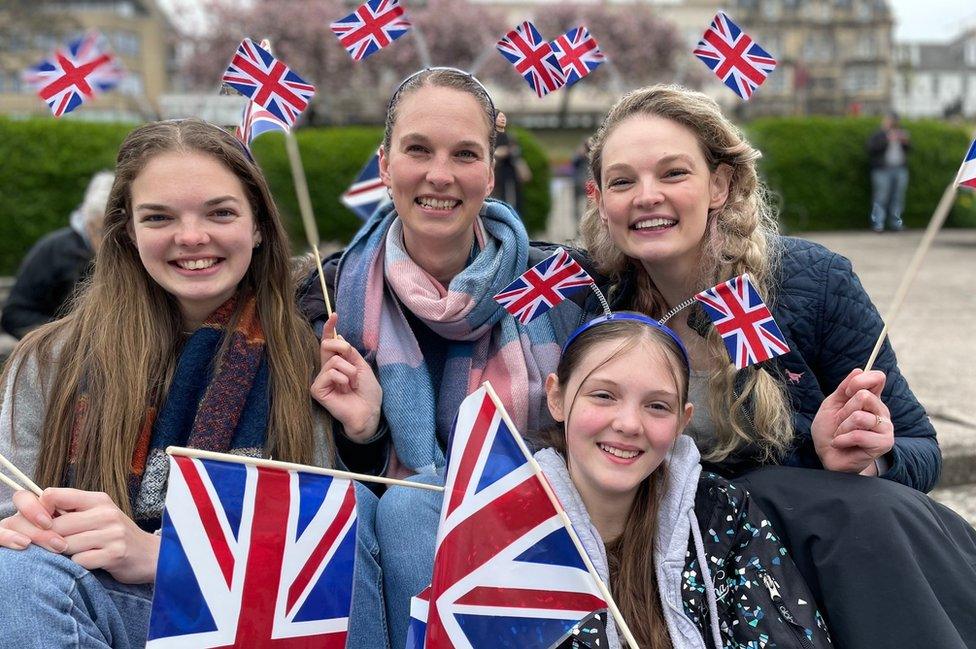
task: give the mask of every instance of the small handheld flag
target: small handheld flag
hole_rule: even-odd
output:
[[[169,478],[147,648],[188,647],[345,647],[351,602],[356,541],[356,500],[353,482],[341,478],[219,460],[171,456]]]
[[[974,140],[971,145],[961,166],[957,180],[957,185],[974,189],[976,189],[976,140]]]
[[[234,133],[240,141],[249,147],[258,136],[271,132],[288,132],[289,128],[287,124],[277,118],[274,114],[252,101],[248,101],[243,111],[241,122]]]
[[[60,117],[72,111],[98,94],[115,88],[125,76],[125,71],[108,46],[106,39],[99,33],[94,31],[70,42],[66,48],[58,47],[50,57],[25,70],[23,76],[25,82],[36,89],[39,97],[47,103],[55,117]]]
[[[336,35],[342,45],[356,62],[363,60],[405,34],[412,26],[398,0],[369,0],[357,8],[354,12],[330,24],[330,28]]]
[[[747,273],[697,294],[694,298],[700,303],[722,337],[733,364],[739,369],[785,354],[790,349],[781,331],[768,308],[749,279]]]
[[[227,69],[223,74],[222,81],[267,110],[278,120],[290,127],[294,125],[298,117],[307,107],[315,92],[315,87],[304,80],[268,51],[255,44],[251,39],[245,38],[239,46]]]
[[[496,47],[501,53],[516,69],[540,98],[551,92],[557,90],[565,84],[565,78],[562,69],[550,43],[543,39],[536,27],[530,21],[525,21],[510,31],[497,42]]]
[[[486,647],[532,649],[549,649],[591,612],[609,607],[589,569],[565,516],[550,497],[517,432],[509,427],[507,415],[495,402],[486,383],[462,402],[452,437],[429,596],[425,646],[429,649],[448,647]]]
[[[718,11],[693,53],[700,59],[732,90],[742,99],[748,100],[756,89],[762,84],[777,65],[777,61],[737,25],[724,12]]]
[[[367,220],[379,206],[386,204],[390,201],[386,187],[380,178],[379,165],[379,150],[375,153],[361,170],[353,183],[341,196],[341,202],[363,220]]]
[[[570,86],[589,74],[607,60],[595,38],[591,36],[585,26],[578,26],[557,37],[551,44],[566,80],[565,85]]]
[[[547,311],[584,287],[593,285],[594,281],[579,264],[563,248],[559,248],[554,254],[530,268],[494,297],[496,301],[524,325]]]

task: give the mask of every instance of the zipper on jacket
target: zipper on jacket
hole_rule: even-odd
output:
[[[772,600],[777,609],[798,641],[803,646],[815,646],[810,638],[806,635],[805,630],[797,621],[782,599],[777,583],[774,577],[765,570],[759,571],[762,580],[767,589]]]

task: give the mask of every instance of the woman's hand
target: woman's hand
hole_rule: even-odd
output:
[[[310,388],[313,398],[342,423],[346,435],[354,441],[364,442],[375,434],[379,424],[382,400],[382,389],[371,368],[355,348],[340,337],[334,337],[337,321],[337,314],[333,313],[325,324],[321,345],[321,369]]]
[[[883,372],[875,370],[866,373],[856,368],[844,380],[833,393],[824,400],[814,419],[811,429],[815,449],[824,467],[830,470],[869,475],[877,475],[874,460],[891,450],[894,444],[894,429],[887,406],[880,399],[886,378]]]
[[[159,550],[160,538],[139,528],[130,518],[123,513],[107,494],[64,488],[48,488],[39,498],[26,491],[16,492],[14,499],[19,513],[0,522],[0,543],[7,547],[15,547],[17,534],[29,537],[32,542],[52,551],[70,556],[76,563],[89,570],[104,569],[122,583],[149,583],[154,581]]]

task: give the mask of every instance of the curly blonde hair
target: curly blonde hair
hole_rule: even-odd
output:
[[[723,206],[709,212],[696,284],[703,289],[747,272],[760,293],[770,302],[774,299],[773,286],[779,252],[776,238],[778,225],[766,189],[758,177],[756,163],[762,155],[745,140],[740,130],[724,117],[715,101],[703,94],[675,85],[657,85],[629,92],[616,103],[591,141],[590,168],[594,182],[602,190],[602,154],[607,138],[619,124],[630,117],[644,115],[664,118],[688,128],[695,136],[711,172],[726,164],[731,169],[728,198]],[[714,369],[708,382],[708,409],[716,428],[717,440],[704,454],[706,460],[721,461],[742,445],[754,443],[761,449],[764,462],[783,455],[793,436],[792,413],[782,384],[756,365],[739,372],[730,364],[720,335],[712,328],[705,339]],[[598,206],[591,201],[581,223],[581,237],[599,271],[618,281],[626,272],[635,274],[637,289],[631,308],[660,318],[670,307],[638,260],[626,256],[617,248],[599,214]]]

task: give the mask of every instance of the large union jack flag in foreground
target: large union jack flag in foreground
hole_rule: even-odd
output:
[[[70,112],[99,93],[111,90],[124,78],[125,72],[118,60],[110,50],[104,37],[99,32],[92,32],[70,42],[67,48],[59,48],[48,58],[24,71],[23,76],[25,82],[36,89],[39,97],[47,103],[56,118]]]
[[[356,503],[354,487],[349,480],[235,463],[175,456],[171,460],[160,551],[147,646],[151,649],[170,647],[319,647],[344,649],[351,599],[356,537]]]
[[[585,26],[578,26],[557,37],[551,44],[566,79],[566,85],[571,86],[601,65],[606,59],[595,38],[591,36]]]
[[[725,13],[720,11],[715,16],[693,53],[707,65],[723,82],[727,86],[743,99],[748,100],[756,89],[762,84],[777,65],[776,60],[733,22]]]
[[[246,38],[240,44],[230,64],[222,76],[222,81],[267,110],[275,117],[290,127],[305,109],[315,92],[315,87],[305,81],[268,51],[255,44],[252,40]]]
[[[721,336],[733,363],[739,369],[787,353],[790,347],[768,308],[750,281],[747,273],[699,293],[694,298],[701,303]]]
[[[565,249],[559,248],[554,254],[530,268],[493,298],[524,325],[550,309],[582,288],[594,284],[593,280]]]
[[[379,163],[379,149],[360,171],[354,182],[341,196],[341,202],[361,219],[366,221],[376,209],[390,201],[386,187],[380,178]]]
[[[331,23],[330,27],[344,47],[354,60],[359,61],[364,59],[388,45],[406,33],[412,26],[404,14],[404,10],[397,0],[369,0],[357,8],[354,12],[335,22]]]
[[[541,37],[540,33],[530,21],[524,21],[497,42],[496,47],[501,53],[516,69],[540,98],[551,92],[557,90],[565,84],[565,78],[562,69],[550,43]]]
[[[607,606],[564,524],[521,445],[484,386],[465,399],[460,408],[451,443],[429,600],[425,649],[469,649],[487,647],[495,649],[547,649],[570,632],[581,619]]]
[[[974,140],[969,149],[959,172],[957,184],[969,188],[976,189],[976,140]]]

